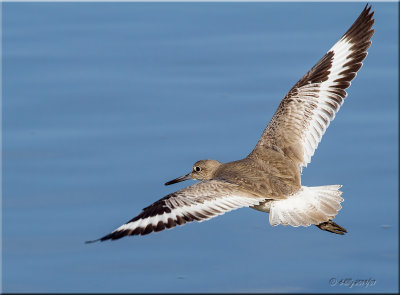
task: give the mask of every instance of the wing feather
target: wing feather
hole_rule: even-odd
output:
[[[371,44],[370,40],[374,32],[372,28],[374,21],[371,6],[367,4],[361,14],[350,28],[343,36],[321,59],[304,77],[299,80],[283,99],[274,115],[251,154],[263,153],[264,149],[276,147],[280,148],[286,156],[293,160],[298,166],[300,170],[309,163],[324,133],[340,108],[347,94],[345,90],[349,87],[367,54],[367,50]]]
[[[201,222],[233,210],[243,207],[247,207],[257,205],[266,199],[257,197],[245,192],[239,190],[237,185],[218,180],[211,180],[198,183],[171,194],[170,194],[149,206],[143,209],[141,213],[109,234],[95,241],[115,240],[130,235],[145,235],[154,232],[160,231],[190,222],[195,221]]]

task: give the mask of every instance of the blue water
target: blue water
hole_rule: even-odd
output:
[[[306,228],[270,227],[267,214],[249,209],[241,209],[203,223],[195,223],[143,237],[129,237],[116,241],[88,245],[83,242],[103,236],[134,216],[144,207],[173,191],[186,186],[188,182],[166,188],[162,183],[188,172],[195,160],[213,158],[225,162],[242,158],[251,151],[282,98],[295,83],[343,34],[363,9],[364,3],[15,3],[4,3],[2,12],[3,34],[3,106],[2,292],[398,292],[398,20],[398,3],[373,3],[376,21],[373,42],[365,63],[351,87],[346,101],[325,135],[310,165],[303,172],[302,184],[310,186],[342,183],[345,202],[335,221],[348,229],[348,235],[340,236],[321,231],[315,227]],[[375,281],[374,286],[329,285],[330,278]]]

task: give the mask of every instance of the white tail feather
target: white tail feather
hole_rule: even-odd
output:
[[[304,186],[295,194],[284,200],[272,201],[269,209],[270,213],[269,220],[271,225],[275,226],[279,224],[286,225],[290,225],[295,227],[300,226],[308,226],[312,224],[317,225],[335,217],[341,208],[340,202],[343,202],[342,193],[340,190],[341,185],[327,185],[329,186],[308,187]]]

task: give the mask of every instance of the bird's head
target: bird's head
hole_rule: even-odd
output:
[[[219,161],[207,159],[208,160],[202,160],[198,161],[193,165],[192,170],[191,172],[181,177],[179,177],[170,181],[166,182],[165,185],[168,185],[180,182],[186,180],[190,179],[203,180],[209,180],[213,178],[214,174],[217,169],[221,164]]]

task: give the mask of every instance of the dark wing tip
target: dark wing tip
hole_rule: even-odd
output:
[[[101,240],[102,239],[95,239],[97,240],[93,240],[85,241],[85,244],[89,244],[94,243]]]
[[[372,6],[368,2],[359,16],[353,24],[342,37],[342,38],[347,40],[352,43],[368,42],[374,33],[374,29],[372,29],[374,22],[373,16],[375,11],[371,11]]]
[[[113,233],[109,234],[101,238],[93,240],[85,241],[85,244],[89,244],[97,242],[100,242],[98,241],[102,242],[106,240],[111,239]]]
[[[176,215],[174,218],[167,218],[166,222],[160,221],[156,224],[149,223],[135,228],[127,229],[116,230],[105,236],[101,238],[94,240],[90,241],[86,241],[87,244],[97,242],[97,241],[116,240],[122,238],[126,236],[141,235],[145,235],[149,234],[153,232],[158,232],[163,230],[172,228],[178,225],[182,225],[188,222],[191,222],[195,220],[201,220],[200,214],[201,213],[197,212],[193,215],[188,212],[181,216]],[[141,213],[124,224],[128,224],[140,220],[145,220],[152,217],[159,215],[167,214],[171,213],[172,209],[166,205],[165,200],[175,196],[174,192],[173,194],[168,195],[149,206],[143,209]]]
[[[147,235],[153,232],[158,232],[163,230],[172,228],[178,225],[182,225],[187,222],[191,222],[195,220],[200,220],[200,218],[193,216],[183,216],[185,217],[176,216],[175,220],[169,217],[166,223],[159,221],[156,225],[148,224],[144,227],[138,227],[134,229],[118,230],[111,233],[101,238],[94,240],[84,242],[88,244],[100,241],[101,242],[108,240],[116,240],[122,238],[126,236],[142,235]]]
[[[93,240],[85,241],[85,244],[89,244],[97,242],[102,242],[108,240],[114,240],[119,239],[125,236],[132,235],[136,234],[134,233],[128,233],[133,231],[128,230],[122,230],[120,231],[116,231],[109,234],[101,238]]]

